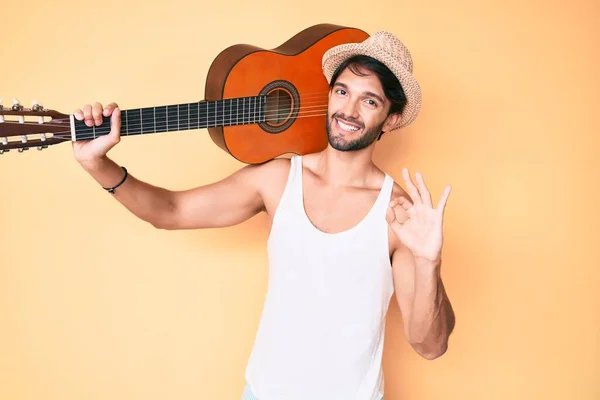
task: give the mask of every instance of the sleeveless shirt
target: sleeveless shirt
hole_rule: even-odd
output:
[[[393,180],[387,173],[377,198],[365,218],[350,229],[337,233],[327,233],[317,228],[309,219],[304,208],[302,169],[302,156],[293,156],[286,185],[272,221],[272,227],[267,242],[269,268],[267,293],[256,337],[246,368],[246,381],[254,395],[261,400],[380,400],[383,392],[382,358],[386,315],[390,299],[394,291],[388,245],[388,226],[385,216],[393,188]]]

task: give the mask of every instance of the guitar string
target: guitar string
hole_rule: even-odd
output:
[[[129,136],[135,136],[139,135],[160,133],[179,132],[183,129],[175,129],[172,131],[166,131],[155,132],[149,131],[144,133],[140,132],[135,132],[129,135],[125,132],[121,132],[120,136],[124,137]],[[109,132],[101,133],[96,132],[96,136],[90,133],[84,134],[79,134],[76,141],[83,140],[88,140],[92,139],[109,134]],[[52,137],[55,137],[63,139],[71,139],[71,131],[64,131],[53,135]],[[326,116],[328,113],[315,113],[313,114],[300,116],[296,118],[308,118],[313,117]],[[205,129],[213,127],[211,126],[203,126],[199,128],[194,127],[182,130],[190,130]],[[252,122],[247,123],[242,123],[235,125],[228,125],[231,126],[236,126],[253,125],[257,123]],[[64,133],[66,135],[60,135]]]
[[[258,114],[268,107],[269,103],[265,104],[256,102],[256,104],[239,107],[238,103],[235,109],[239,111],[242,110],[243,115],[249,115]],[[279,107],[276,112],[287,109],[295,111],[326,106],[328,105],[321,100],[318,101],[304,102],[299,106],[285,108],[284,106]],[[165,108],[166,113],[166,106],[153,107],[132,109],[121,109],[122,114],[126,112],[133,113],[138,113],[144,110],[148,111],[152,110],[156,111],[157,108]],[[217,110],[215,105],[215,110],[208,110],[212,107],[207,107],[207,111],[206,115],[211,118],[216,115],[225,112],[225,106],[223,102],[223,107],[219,110]],[[69,118],[55,118],[44,124],[48,126],[60,126],[58,125],[52,125],[52,121],[62,121],[66,122]],[[177,111],[186,110],[186,105],[175,106],[169,106],[167,107],[177,108]],[[0,115],[4,115],[15,117],[20,115],[4,114],[0,111]],[[29,115],[23,115],[35,118],[43,117],[45,116]],[[230,103],[228,112],[231,113],[234,109]],[[187,108],[189,112],[192,105],[198,103],[190,103]],[[8,122],[18,122],[15,120],[11,120]],[[262,108],[256,111],[257,107]],[[200,111],[199,107],[196,111]]]
[[[286,110],[283,112],[272,114],[266,113],[262,115],[259,111],[255,112],[244,113],[241,115],[235,116],[230,113],[223,115],[221,112],[209,115],[198,119],[194,118],[196,123],[202,121],[202,127],[195,124],[182,122],[178,119],[178,126],[197,126],[193,129],[211,127],[211,122],[217,124],[213,127],[218,127],[227,122],[227,125],[255,124],[264,121],[251,121],[243,122],[244,118],[250,120],[259,116],[261,120],[265,118],[285,117],[289,116],[292,112]],[[301,111],[296,114],[296,118],[306,116],[311,116],[310,114],[316,112],[320,113],[328,109],[321,106],[314,106],[319,109]],[[141,122],[121,126],[122,128],[135,129],[148,125]],[[166,125],[169,120],[166,116],[164,118],[158,117],[150,125],[156,125],[159,123]],[[65,127],[65,124],[56,124],[48,123],[39,125],[50,127]],[[105,129],[110,126],[107,124],[103,126],[96,126],[96,129]],[[79,128],[83,130],[91,130],[95,128],[87,126]],[[56,132],[56,134],[66,133],[70,133],[70,130],[66,131]],[[63,121],[67,124],[68,120],[63,118],[56,121]],[[26,123],[30,126],[37,126],[37,123]],[[241,123],[232,124],[233,120],[237,122],[241,120]],[[193,114],[195,118],[198,114]],[[122,118],[122,122],[126,121]]]
[[[55,144],[51,142],[53,138],[69,140],[71,139],[71,131],[64,131],[62,132],[57,132],[47,139],[50,143]],[[0,144],[0,149],[10,144],[20,143],[21,145],[32,144],[31,148],[35,146],[43,145],[44,141],[36,140],[35,141],[31,140],[25,143],[21,143],[17,140],[12,141],[8,141],[7,145]],[[108,134],[110,132],[102,133],[97,132],[96,136],[83,134],[77,138],[77,141],[89,140],[103,136]],[[318,113],[310,115],[305,115],[296,118],[304,118],[311,117],[326,116],[328,113]],[[176,130],[172,131],[157,132],[155,133],[162,133],[177,132],[182,130]],[[205,129],[211,127],[201,127],[199,128],[191,128],[188,130]],[[131,136],[144,135],[144,133],[139,133],[131,134]],[[235,126],[240,126],[252,124],[256,123],[249,123],[245,124],[233,125]],[[121,137],[126,137],[129,135],[121,133]],[[147,134],[154,134],[155,132],[151,132],[147,132]]]
[[[230,111],[224,115],[220,112],[211,113],[208,115],[194,113],[189,115],[196,123],[200,120],[205,121],[204,123],[213,122],[222,122],[228,120],[252,119],[258,116],[266,118],[270,118],[285,117],[293,113],[295,109],[284,109],[282,110],[272,111],[275,113],[266,113],[262,114],[260,111],[254,111],[233,115]],[[55,123],[50,122],[41,124],[33,121],[26,121],[20,124],[28,126],[63,127],[71,121],[66,118],[53,119]],[[128,124],[127,127],[136,128],[145,125],[152,124],[156,121],[162,123],[166,121],[171,121],[165,114],[163,116],[152,118],[152,122],[143,123],[143,121],[138,123]],[[318,111],[324,111],[323,105],[308,107],[314,110],[305,110],[305,108],[297,108],[304,111],[300,111],[295,115],[300,115]],[[107,125],[96,126],[96,129],[107,127]],[[93,129],[93,127],[87,126],[81,128]],[[174,121],[182,121],[181,116]],[[185,120],[179,124],[187,125]],[[140,116],[136,111],[136,120]],[[125,122],[124,117],[121,122]],[[7,121],[10,122],[18,122],[16,121]],[[146,115],[146,120],[149,118]],[[60,121],[61,123],[56,123]]]
[[[297,107],[287,107],[282,106],[276,110],[268,111],[262,114],[263,111],[270,107],[262,105],[262,103],[246,107],[236,108],[236,116],[240,111],[243,116],[253,117],[257,115],[264,115],[267,117],[278,117],[282,115],[288,115],[281,113],[294,112],[301,110],[307,110],[313,108],[320,108],[328,105],[319,100],[314,102],[303,102],[303,104]],[[211,119],[223,116],[223,114],[232,115],[234,108],[230,106],[228,111],[224,106],[219,110],[207,110],[208,112],[202,113],[202,116]],[[48,122],[43,123],[43,125],[51,127],[60,127],[60,124],[53,124],[53,121],[60,121],[64,123],[68,122],[69,118],[55,118]],[[132,114],[142,112],[143,109],[134,109],[122,110],[122,114],[128,112]],[[188,115],[196,116],[201,113],[197,108],[198,113],[191,113],[188,106]],[[145,110],[150,110],[167,106],[159,106],[157,107],[153,107],[145,108]],[[38,122],[30,121],[25,121],[26,123],[38,125]],[[182,108],[185,112],[185,104],[176,111],[180,112]],[[10,120],[6,122],[18,122],[15,120]],[[169,106],[174,108],[178,106]],[[33,118],[40,116],[31,116]],[[308,105],[310,104],[318,104],[316,105]],[[258,106],[259,110],[255,110]],[[182,117],[180,113],[178,117]],[[137,118],[138,115],[133,115]]]

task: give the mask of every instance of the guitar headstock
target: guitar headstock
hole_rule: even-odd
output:
[[[53,110],[46,109],[41,105],[34,101],[31,108],[25,108],[17,99],[13,100],[12,106],[6,106],[2,104],[2,99],[0,99],[0,155],[15,148],[20,152],[36,146],[40,150],[44,149],[52,145],[71,140],[71,125],[70,116]]]

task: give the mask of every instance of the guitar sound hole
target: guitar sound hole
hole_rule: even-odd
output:
[[[264,122],[260,122],[259,125],[265,132],[272,134],[279,134],[284,132],[293,125],[298,115],[300,107],[300,97],[298,91],[291,82],[283,80],[278,80],[271,82],[262,89],[260,93],[261,96],[266,96],[266,102],[264,110]]]
[[[293,99],[290,93],[283,89],[276,89],[267,94],[267,97],[265,111],[265,119],[268,124],[275,127],[281,126],[283,124],[291,117],[293,104]]]

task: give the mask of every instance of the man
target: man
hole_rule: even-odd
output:
[[[90,126],[101,123],[101,116],[111,116],[112,133],[91,141],[73,143],[75,158],[94,179],[135,215],[160,229],[191,229],[225,227],[241,223],[260,212],[268,213],[271,225],[268,241],[269,263],[269,285],[259,328],[246,371],[247,384],[242,399],[275,400],[311,399],[378,400],[383,396],[382,352],[385,320],[390,298],[395,290],[408,342],[425,359],[434,359],[445,353],[454,324],[454,315],[441,279],[442,219],[450,188],[446,187],[435,207],[422,176],[417,172],[415,185],[405,168],[402,173],[408,194],[372,161],[374,146],[381,134],[407,126],[417,117],[422,92],[412,74],[412,58],[403,43],[388,32],[378,32],[362,43],[341,45],[329,50],[323,57],[323,71],[330,84],[327,126],[329,146],[322,152],[246,166],[220,181],[184,191],[172,191],[139,181],[106,156],[107,152],[120,141],[120,109],[113,103],[104,108],[97,103],[75,111],[75,117]]]

